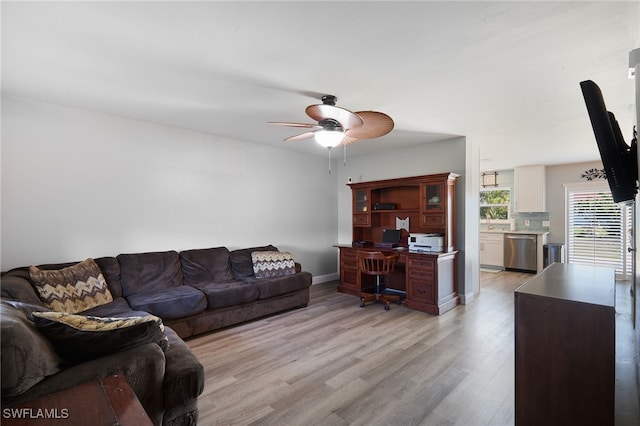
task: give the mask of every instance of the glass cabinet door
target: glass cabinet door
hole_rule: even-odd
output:
[[[354,212],[361,213],[369,211],[368,202],[369,204],[369,190],[356,190],[354,196]]]
[[[444,201],[443,185],[439,183],[432,184],[424,184],[423,191],[424,189],[424,196],[423,201],[424,203],[423,208],[425,212],[440,212],[444,210],[443,208],[445,200]]]
[[[358,189],[353,191],[353,227],[369,227],[371,224],[371,210],[370,206],[371,202],[371,193],[370,189]]]

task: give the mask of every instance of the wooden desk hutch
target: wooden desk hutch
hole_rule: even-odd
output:
[[[340,255],[340,277],[339,292],[355,295],[360,295],[361,288],[369,287],[368,277],[359,274],[357,259],[357,250],[393,251],[399,254],[396,270],[387,286],[396,289],[406,291],[405,305],[409,308],[437,315],[444,313],[460,303],[457,288],[456,214],[455,187],[459,175],[454,173],[437,174],[349,184],[352,191],[352,245],[339,245]],[[409,219],[409,233],[438,233],[444,235],[444,250],[440,252],[409,251],[406,246],[393,249],[377,247],[373,244],[382,241],[383,229],[396,229],[396,218]]]

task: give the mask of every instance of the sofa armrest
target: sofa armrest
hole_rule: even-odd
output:
[[[165,357],[161,348],[156,343],[148,343],[129,350],[119,352],[85,362],[65,369],[43,380],[24,393],[9,400],[3,400],[2,406],[10,406],[18,404],[89,381],[119,373],[123,374],[142,405],[154,424],[161,424],[164,410],[163,387],[163,380],[165,368]]]
[[[30,281],[21,274],[20,274],[10,272],[2,276],[0,286],[1,296],[5,298],[33,304],[41,306],[44,306],[35,291]]]
[[[173,408],[193,401],[197,399],[204,389],[205,374],[203,366],[188,346],[177,334],[174,330],[169,327],[165,327],[165,332],[168,337],[170,345],[165,354],[166,360],[166,365],[164,379],[165,408],[169,410]]]

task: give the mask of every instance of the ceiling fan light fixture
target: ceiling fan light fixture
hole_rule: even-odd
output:
[[[327,148],[331,148],[336,146],[341,143],[345,135],[342,131],[336,130],[326,130],[322,129],[315,132],[315,138],[318,143],[323,146]]]
[[[322,146],[330,149],[336,146],[350,144],[365,139],[371,139],[383,136],[389,133],[394,127],[393,119],[386,114],[374,111],[366,111],[354,112],[335,106],[337,98],[331,95],[324,95],[322,99],[322,104],[309,105],[305,110],[306,114],[318,123],[268,122],[272,124],[309,129],[307,132],[286,138],[284,141],[296,141],[315,137],[316,141]]]

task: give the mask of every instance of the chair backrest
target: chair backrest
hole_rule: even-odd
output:
[[[358,253],[359,268],[361,272],[369,275],[385,275],[390,274],[394,270],[397,253],[393,253],[388,255],[378,251],[370,251],[360,250]]]

